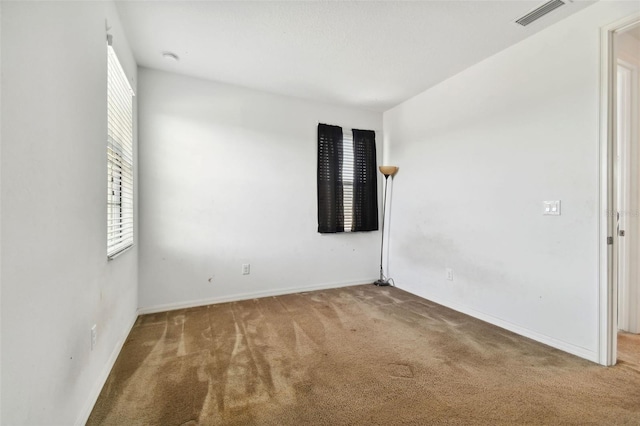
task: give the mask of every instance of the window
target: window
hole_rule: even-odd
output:
[[[353,132],[347,130],[343,132],[343,162],[342,173],[343,197],[344,232],[351,232],[353,224],[353,201],[354,169]]]
[[[107,257],[112,258],[126,249],[133,244],[134,223],[133,212],[133,92],[109,39],[108,53],[107,108],[108,113],[107,162]]]
[[[344,130],[340,127],[323,124],[318,124],[318,232],[325,233],[371,231],[378,230],[377,189],[375,132],[367,130]]]

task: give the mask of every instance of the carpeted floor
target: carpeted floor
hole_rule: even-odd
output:
[[[622,332],[618,332],[618,355],[617,359],[619,365],[635,369],[640,373],[640,334],[633,334]]]
[[[394,425],[460,424],[507,425],[521,424],[640,425],[640,368],[629,357],[615,367],[605,368],[519,336],[394,288],[365,285],[200,307],[139,317],[110,375],[89,420],[88,425]],[[620,350],[622,358],[630,351]]]

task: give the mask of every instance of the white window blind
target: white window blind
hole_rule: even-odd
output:
[[[353,201],[354,167],[354,153],[353,134],[351,130],[343,130],[343,159],[342,170],[343,192],[344,231],[348,232],[352,231],[353,215]]]
[[[115,52],[109,42],[108,51],[108,127],[107,150],[108,187],[107,196],[107,256],[112,258],[124,250],[133,245],[134,226],[133,183],[133,92]]]

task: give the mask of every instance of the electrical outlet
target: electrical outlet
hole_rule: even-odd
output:
[[[451,268],[447,268],[446,271],[446,279],[452,281],[453,281],[453,270]]]
[[[249,275],[250,273],[250,264],[247,263],[242,265],[242,274],[245,275]]]
[[[91,349],[92,351],[95,347],[97,343],[97,324],[94,324],[91,329]]]

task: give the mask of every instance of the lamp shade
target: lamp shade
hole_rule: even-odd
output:
[[[394,174],[398,171],[398,167],[396,166],[379,166],[379,169],[382,174],[386,177],[396,175]]]

